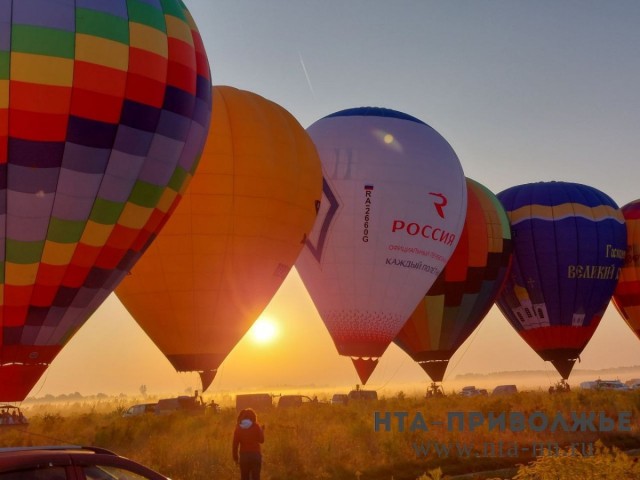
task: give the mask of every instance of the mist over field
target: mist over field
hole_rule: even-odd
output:
[[[534,474],[542,468],[559,473],[553,479],[573,480],[581,469],[587,468],[594,472],[635,472],[634,453],[640,446],[638,427],[640,392],[581,391],[552,395],[540,388],[508,396],[464,397],[447,393],[446,397],[425,399],[423,391],[410,392],[381,389],[378,401],[351,401],[346,405],[332,405],[326,401],[334,390],[314,390],[308,386],[298,390],[307,395],[317,394],[319,402],[285,409],[277,406],[278,396],[273,397],[273,408],[258,409],[258,421],[266,425],[263,478],[267,480],[344,480],[357,478],[372,480],[429,480],[473,473],[473,479],[539,479]],[[219,413],[209,409],[200,414],[147,415],[125,418],[121,414],[132,404],[159,400],[157,396],[83,396],[79,393],[23,403],[22,407],[30,422],[29,428],[0,430],[0,443],[5,446],[58,444],[93,445],[109,449],[153,468],[177,480],[236,479],[239,473],[230,456],[230,439],[236,420],[235,393],[204,394],[204,400],[220,402]],[[565,418],[556,429],[532,427],[528,421],[531,411],[548,419]],[[573,448],[588,454],[583,459],[575,453],[560,461],[560,449]],[[487,422],[489,411],[493,417],[502,416],[505,428],[491,428]],[[512,378],[504,374],[484,375],[489,385]],[[480,385],[479,377],[465,376],[466,383]],[[515,418],[525,419],[524,430],[511,422]],[[483,423],[471,425],[471,417],[484,417]],[[296,391],[272,388],[274,395]],[[598,423],[603,415],[607,418],[607,429]],[[553,456],[542,455],[544,448],[552,448]],[[631,475],[601,478],[637,479]],[[439,470],[442,476],[422,476]],[[612,451],[612,446],[624,450],[627,454]],[[530,472],[531,476],[515,476],[519,472]]]

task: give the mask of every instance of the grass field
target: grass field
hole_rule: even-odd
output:
[[[458,396],[427,399],[398,394],[375,402],[353,402],[344,407],[321,402],[288,409],[275,408],[259,412],[259,422],[266,424],[263,475],[264,480],[328,479],[387,480],[446,478],[514,478],[516,465],[532,463],[545,446],[550,448],[550,456],[527,468],[522,467],[515,478],[522,480],[545,479],[640,478],[640,473],[635,476],[570,476],[582,466],[594,473],[599,467],[610,473],[616,468],[632,472],[623,456],[604,450],[605,446],[616,446],[623,450],[640,448],[640,392],[575,392],[550,396],[547,392],[524,392],[513,396],[462,398]],[[176,415],[123,418],[121,414],[127,406],[143,399],[118,399],[30,405],[24,409],[30,420],[29,429],[0,429],[0,442],[3,446],[57,444],[80,444],[104,447],[141,462],[177,480],[231,479],[240,478],[231,458],[231,438],[236,416],[235,408],[225,407],[219,413],[191,416]],[[507,423],[505,429],[489,428],[486,421],[491,416],[497,418],[503,412],[506,418],[555,418],[560,414],[567,422],[553,432],[535,422],[520,431]],[[571,431],[575,425],[573,413],[584,420],[591,414],[623,422],[628,414],[628,428],[601,431],[597,422],[578,423],[577,431]],[[450,417],[465,417],[465,424],[447,423]],[[544,467],[557,469],[546,478],[539,470]],[[472,473],[505,469],[497,474]],[[569,454],[560,455],[563,447],[571,447]],[[391,419],[389,423],[380,422],[381,417]]]

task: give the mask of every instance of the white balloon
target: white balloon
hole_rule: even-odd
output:
[[[454,250],[463,227],[466,210],[466,186],[464,173],[455,152],[442,136],[420,120],[392,110],[376,108],[344,110],[319,120],[307,129],[317,148],[323,167],[324,183],[323,196],[316,223],[296,264],[299,273],[340,354],[360,358],[377,358],[381,356],[435,280]],[[375,361],[366,366],[353,360],[364,384],[375,367]]]

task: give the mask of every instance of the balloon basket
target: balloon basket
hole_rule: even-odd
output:
[[[556,384],[549,387],[549,393],[552,394],[563,393],[567,393],[571,391],[570,386],[565,378],[560,380]]]
[[[426,397],[427,398],[429,398],[444,397],[445,395],[441,385],[437,384],[436,382],[432,382],[430,386],[427,388]]]

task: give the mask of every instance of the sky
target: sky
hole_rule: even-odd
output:
[[[497,193],[514,185],[539,181],[561,180],[588,184],[609,194],[620,206],[640,197],[638,175],[640,148],[640,28],[640,3],[634,0],[610,2],[582,0],[494,1],[364,0],[185,0],[200,30],[209,57],[213,85],[228,85],[260,94],[289,110],[305,128],[330,113],[350,107],[377,106],[401,111],[423,120],[443,135],[457,153],[466,175]],[[321,387],[329,390],[358,383],[350,360],[339,356],[298,275],[294,269],[264,312],[279,328],[273,341],[260,344],[247,335],[225,360],[209,392],[237,390]],[[144,384],[150,394],[180,393],[199,386],[196,374],[178,374],[142,331],[113,294],[62,350],[30,395],[77,393],[136,394]],[[452,359],[444,384],[464,373],[512,370],[544,370],[552,383],[559,378],[552,367],[536,356],[495,308]],[[575,369],[596,369],[640,364],[640,343],[611,305]],[[428,385],[428,377],[406,354],[391,344],[366,386],[380,390],[396,384]]]

